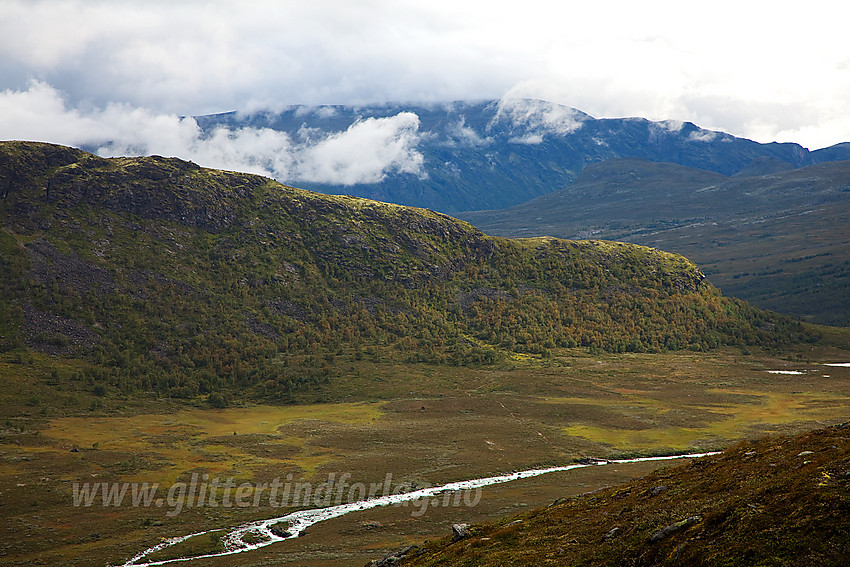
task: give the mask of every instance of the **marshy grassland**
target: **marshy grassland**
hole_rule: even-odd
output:
[[[801,431],[846,420],[850,399],[850,369],[822,364],[848,360],[843,331],[829,331],[835,335],[819,346],[777,351],[722,349],[707,353],[595,354],[574,350],[480,369],[340,359],[339,377],[318,393],[307,393],[293,405],[235,404],[214,410],[202,398],[178,403],[165,399],[95,395],[53,385],[40,369],[49,362],[40,354],[21,361],[8,354],[0,361],[0,372],[7,386],[2,395],[3,436],[0,440],[0,564],[117,565],[163,538],[236,525],[245,521],[284,515],[288,509],[270,507],[263,496],[258,507],[193,507],[174,514],[165,506],[73,506],[73,482],[150,482],[166,487],[196,474],[249,483],[271,482],[276,477],[321,483],[331,474],[350,473],[350,482],[377,483],[392,473],[394,483],[427,486],[541,466],[563,465],[585,456],[609,458],[718,450],[744,438]],[[195,565],[358,565],[408,543],[445,535],[452,522],[481,522],[644,475],[666,463],[643,463],[582,469],[487,488],[476,507],[433,508],[415,518],[408,507],[390,507],[352,514],[314,526],[302,537],[242,555],[196,561]],[[189,554],[217,548],[221,542],[212,536],[187,544]],[[770,370],[795,371],[799,374],[774,374]]]

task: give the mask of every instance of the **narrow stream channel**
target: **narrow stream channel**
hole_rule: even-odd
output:
[[[171,538],[140,552],[124,563],[120,567],[149,567],[198,559],[224,556],[251,551],[288,539],[296,538],[310,526],[352,512],[437,496],[446,493],[474,489],[555,472],[560,472],[592,466],[696,458],[718,454],[718,452],[615,460],[600,460],[596,462],[521,471],[504,475],[456,482],[399,494],[394,494],[333,506],[297,511],[283,516],[246,523],[232,528],[222,537],[225,547],[224,551],[203,555],[157,561],[146,561],[147,557],[156,552],[183,542],[191,538],[220,530],[209,530]],[[283,537],[272,532],[272,525],[284,523],[288,535]],[[262,541],[248,543],[244,540],[248,536]]]

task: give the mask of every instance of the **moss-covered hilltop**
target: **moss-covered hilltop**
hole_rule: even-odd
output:
[[[252,388],[259,396],[286,399],[296,391],[332,379],[345,360],[361,357],[452,364],[485,364],[519,353],[545,357],[554,349],[572,347],[624,351],[713,348],[721,345],[772,344],[811,338],[800,324],[721,296],[686,258],[642,247],[611,242],[546,239],[512,240],[487,236],[466,223],[429,211],[340,196],[327,196],[291,188],[259,176],[211,170],[181,160],[156,157],[104,159],[75,149],[39,143],[0,142],[2,297],[0,331],[3,350],[32,349],[87,361],[76,377],[104,390],[151,391],[190,396],[225,388]]]

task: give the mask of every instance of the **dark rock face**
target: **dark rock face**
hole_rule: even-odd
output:
[[[133,214],[143,218],[168,220],[215,232],[230,227],[238,215],[238,202],[249,197],[268,180],[258,176],[228,172],[217,172],[212,175],[202,173],[202,169],[194,163],[157,156],[145,158],[119,158],[116,162],[120,167],[108,167],[108,160],[78,150],[45,144],[38,144],[38,151],[32,151],[33,144],[22,142],[0,154],[0,193],[15,217],[35,222],[31,197],[36,196],[41,202],[55,204],[58,213],[81,206],[103,207],[113,212]],[[15,199],[26,192],[28,198]]]
[[[77,350],[84,352],[93,348],[99,341],[99,336],[84,323],[48,312],[37,310],[28,304],[24,304],[22,326],[29,345],[36,350],[54,355],[68,355],[75,354]]]
[[[212,177],[196,175],[201,171],[197,165],[179,160],[154,157],[132,163],[121,170],[95,170],[76,168],[61,170],[48,179],[52,194],[48,199],[61,207],[71,207],[83,204],[94,203],[115,212],[132,214],[145,218],[168,220],[214,232],[230,227],[238,215],[237,202],[248,197],[266,180],[256,176],[222,172]]]
[[[115,289],[115,283],[110,273],[101,267],[86,261],[73,254],[69,256],[63,255],[50,243],[43,239],[36,239],[25,246],[32,267],[31,276],[44,286],[50,286],[55,282],[60,289],[69,290],[81,294],[95,288],[102,293],[109,293]]]

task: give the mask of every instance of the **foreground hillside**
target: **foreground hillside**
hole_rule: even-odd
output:
[[[436,541],[409,550],[404,561],[384,564],[465,566],[540,565],[544,564],[634,566],[665,565],[772,565],[781,566],[846,565],[850,539],[850,424],[846,424],[801,435],[742,442],[716,456],[702,458],[686,465],[659,470],[641,479],[553,504],[549,507],[471,528],[467,537]]]
[[[760,307],[786,313],[823,324],[850,326],[850,236],[847,219],[850,209],[850,161],[824,163],[792,170],[783,168],[781,162],[765,160],[732,177],[669,163],[657,163],[633,159],[608,161],[587,167],[571,186],[506,210],[473,212],[459,215],[488,233],[510,237],[553,236],[565,238],[600,238],[626,241],[673,251],[687,256],[701,266],[711,282],[728,295],[742,298]]]
[[[517,240],[489,237],[467,224],[436,213],[353,198],[320,195],[287,187],[262,177],[204,169],[188,162],[157,157],[103,159],[78,150],[46,144],[7,142],[0,145],[0,186],[3,195],[0,240],[3,282],[0,332],[3,350],[26,348],[87,362],[67,369],[68,376],[102,392],[156,391],[184,397],[237,388],[252,388],[256,395],[285,400],[295,392],[329,382],[337,375],[336,357],[477,365],[520,354],[547,357],[554,348],[575,347],[612,351],[702,350],[724,345],[772,345],[813,338],[800,324],[721,296],[686,258],[639,246],[598,241]]]

